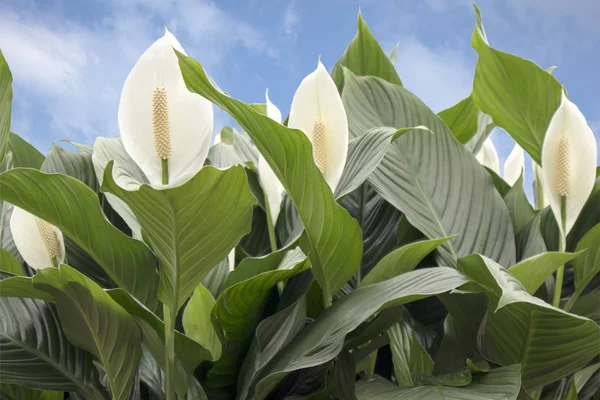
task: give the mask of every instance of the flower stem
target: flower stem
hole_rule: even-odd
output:
[[[566,207],[567,201],[566,196],[561,196],[561,236],[559,242],[559,252],[564,252],[566,245]],[[561,265],[557,271],[552,305],[559,308],[561,296],[563,283],[564,273],[564,265]]]
[[[267,225],[270,243],[272,253],[278,250],[277,245],[277,238],[275,233],[275,229],[274,222],[273,222],[270,210],[270,206],[266,195],[265,194],[264,200],[265,204],[267,221]]]
[[[175,385],[175,352],[174,350],[175,324],[177,308],[177,300],[175,300],[173,305],[163,304],[164,324],[165,348],[165,372],[166,384],[165,390],[166,400],[176,400]],[[162,184],[166,185],[169,183],[168,164],[168,159],[161,159],[162,175]]]

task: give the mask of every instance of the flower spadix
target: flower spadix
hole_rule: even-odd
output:
[[[301,129],[312,142],[314,162],[323,174],[326,181],[334,192],[335,191],[345,165],[348,147],[348,122],[344,107],[336,86],[323,64],[319,61],[316,70],[304,78],[294,95],[291,107],[288,124],[289,128]]]
[[[201,96],[189,92],[185,85],[174,49],[184,54],[185,52],[175,37],[167,29],[164,36],[153,43],[139,59],[127,77],[122,90],[118,114],[119,127],[124,148],[139,166],[153,185],[160,185],[162,181],[162,168],[163,160],[168,160],[168,175],[170,184],[175,184],[192,176],[201,168],[207,156],[213,129],[213,113],[212,104]]]
[[[271,216],[272,223],[274,226],[279,214],[283,197],[284,189],[274,172],[261,154],[259,155],[258,166],[259,177],[262,188],[268,203],[269,212]],[[266,95],[266,108],[267,116],[276,122],[281,123],[282,117],[281,111],[270,101],[267,90]]]
[[[496,174],[500,174],[499,161],[498,155],[491,139],[487,138],[479,152],[475,155],[480,164],[490,169],[496,173]]]
[[[16,246],[23,258],[32,268],[39,269],[52,267],[65,261],[65,248],[63,234],[58,228],[26,211],[21,208],[14,206],[10,222],[10,227],[14,240]]]
[[[562,102],[552,118],[545,136],[542,151],[542,170],[544,187],[548,201],[562,231],[561,222],[563,218],[561,207],[561,198],[565,199],[565,230],[562,234],[567,235],[573,226],[592,190],[595,182],[596,176],[597,144],[593,133],[587,123],[585,118],[576,105],[569,100],[563,92]]]
[[[522,148],[516,143],[512,150],[507,158],[504,165],[504,179],[510,186],[514,185],[519,178],[524,172],[524,152]]]

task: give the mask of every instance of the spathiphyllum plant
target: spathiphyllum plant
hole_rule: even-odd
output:
[[[472,94],[437,115],[405,86],[393,63],[402,43],[387,56],[359,13],[357,34],[330,71],[321,63],[299,83],[286,116],[263,93],[256,93],[257,105],[237,101],[238,88],[223,92],[168,31],[139,58],[123,85],[117,118],[120,136],[96,138],[92,145],[73,143],[75,152],[56,145],[45,156],[10,130],[13,76],[0,52],[0,398],[9,400],[358,399],[467,399],[490,400],[594,399],[600,397],[600,186],[595,135],[559,81],[539,65],[489,46],[478,8],[471,43],[477,57]],[[506,130],[515,143],[501,174],[498,155],[488,135],[496,127]],[[237,123],[213,133],[213,105],[228,113]],[[534,161],[533,198],[528,197],[524,182],[524,153]]]

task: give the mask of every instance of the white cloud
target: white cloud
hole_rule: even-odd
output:
[[[300,18],[298,12],[296,8],[296,0],[291,0],[285,9],[282,24],[283,30],[286,35],[294,37],[297,37],[296,28]]]

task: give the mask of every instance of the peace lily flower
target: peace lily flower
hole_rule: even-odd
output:
[[[185,52],[175,37],[166,28],[164,36],[152,44],[140,58],[131,71],[124,84],[119,105],[118,118],[122,141],[125,149],[146,175],[152,185],[160,185],[167,182],[173,185],[190,177],[202,167],[208,153],[213,129],[213,113],[212,104],[201,96],[189,92],[185,85],[174,49],[184,54]],[[167,180],[163,179],[163,168],[169,169],[166,174]]]
[[[547,198],[545,195],[543,179],[543,174],[542,169],[536,162],[532,160],[532,169],[534,173],[533,183],[534,185],[534,195],[536,202],[536,209],[543,209],[549,205]]]
[[[587,123],[585,118],[576,105],[571,102],[564,93],[561,104],[554,115],[546,133],[542,149],[542,174],[546,196],[563,235],[567,235],[573,226],[592,190],[596,179],[596,170],[597,148],[595,137]]]
[[[284,188],[275,174],[262,155],[259,155],[258,166],[259,177],[268,205],[272,225],[275,226],[280,210],[283,198]],[[281,123],[282,115],[280,111],[269,99],[267,90],[266,95],[266,108],[267,116],[276,122]]]
[[[524,152],[522,148],[517,144],[515,144],[504,165],[504,180],[511,186],[513,186],[524,172]]]
[[[10,220],[10,227],[14,240],[16,246],[23,258],[31,268],[40,269],[57,266],[65,261],[65,248],[63,234],[59,229],[47,222],[20,208],[15,206]]]
[[[315,163],[323,174],[326,181],[334,193],[340,179],[346,160],[348,145],[348,123],[346,113],[336,86],[323,64],[319,60],[316,70],[304,78],[293,97],[288,123],[289,128],[299,129],[304,132],[313,145],[313,155]]]
[[[233,248],[228,255],[228,262],[229,272],[233,271],[235,267],[235,248]]]
[[[480,150],[476,155],[476,159],[478,160],[480,164],[490,169],[499,175],[500,173],[499,160],[498,155],[491,139],[488,137]]]

